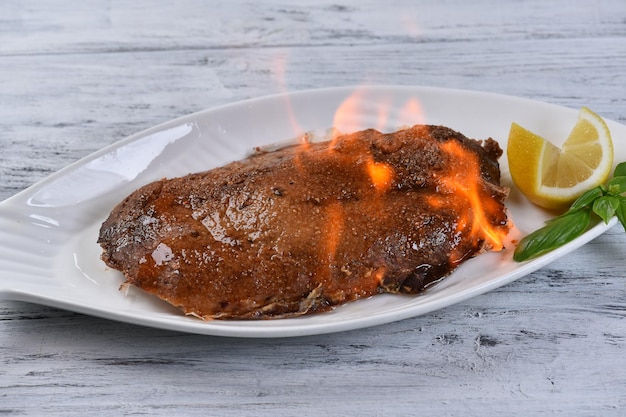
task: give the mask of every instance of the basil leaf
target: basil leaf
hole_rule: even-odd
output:
[[[626,198],[624,197],[619,197],[619,201],[620,203],[615,213],[618,219],[624,228],[625,232],[626,230]]]
[[[608,223],[610,219],[615,213],[617,209],[620,205],[620,200],[614,196],[608,195],[599,198],[593,202],[592,208],[594,213],[595,213],[603,219],[605,223]]]
[[[596,187],[591,189],[587,191],[575,200],[568,211],[569,212],[573,211],[586,206],[590,206],[596,199],[600,197],[604,194],[603,190],[601,186]]]
[[[592,212],[588,209],[580,209],[569,212],[554,219],[547,225],[535,231],[521,239],[514,252],[513,257],[515,261],[520,262],[531,259],[553,250],[569,242],[582,234],[587,228],[590,222]]]
[[[626,176],[617,176],[613,178],[608,182],[607,186],[609,193],[615,195],[619,195],[625,192],[626,192]]]
[[[622,176],[626,176],[626,162],[623,162],[617,165],[613,176],[615,177]]]
[[[547,221],[545,226],[521,239],[516,248],[512,258],[516,261],[520,262],[531,259],[550,251],[576,238],[586,230],[590,222],[592,213],[597,214],[605,223],[609,222],[612,216],[616,215],[626,232],[626,194],[626,172],[626,161],[616,165],[613,178],[608,182],[606,187],[601,185],[585,192],[571,205],[570,209],[563,214]]]

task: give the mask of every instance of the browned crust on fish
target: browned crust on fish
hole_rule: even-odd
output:
[[[341,136],[330,142],[294,146],[258,155],[205,172],[151,183],[135,191],[116,207],[102,226],[98,241],[104,250],[102,258],[108,265],[123,272],[128,282],[176,306],[186,313],[207,319],[224,318],[247,319],[286,317],[327,310],[336,305],[384,292],[417,294],[431,283],[449,274],[463,261],[490,247],[484,234],[472,232],[470,226],[460,224],[465,212],[474,210],[464,198],[451,190],[444,179],[455,175],[463,182],[471,161],[460,160],[444,148],[446,143],[457,143],[479,166],[478,197],[495,207],[487,218],[493,229],[506,233],[509,228],[504,201],[508,190],[500,186],[499,158],[503,152],[494,140],[474,141],[446,127],[420,125],[390,134],[369,130]],[[392,174],[384,184],[375,184],[367,169],[372,163],[383,164]]]

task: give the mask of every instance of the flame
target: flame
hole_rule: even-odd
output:
[[[352,94],[341,103],[336,110],[334,115],[332,127],[340,131],[346,131],[350,132],[357,129],[350,123],[350,118],[357,113],[359,102],[362,98],[359,89],[353,94]],[[337,137],[333,137],[333,141],[335,141]]]
[[[366,165],[368,174],[374,186],[377,191],[387,191],[391,186],[393,178],[394,173],[393,168],[386,164],[381,162],[376,162],[370,159]]]
[[[426,122],[423,109],[420,102],[416,98],[411,98],[406,102],[400,110],[399,114],[398,119],[400,126],[411,126],[417,124],[425,124]]]
[[[322,253],[326,255],[329,262],[334,260],[343,232],[345,225],[345,215],[343,209],[339,203],[335,203],[328,206],[326,210],[326,222],[328,232],[325,237],[325,246]]]
[[[371,113],[372,109],[367,106],[372,104],[372,99],[366,97],[364,89],[357,89],[340,104],[335,113],[332,125],[340,131],[348,132],[352,132],[367,128],[372,128],[383,132],[391,124],[390,120],[394,121],[393,131],[405,126],[412,126],[416,124],[425,124],[425,119],[423,109],[419,101],[415,98],[411,98],[401,105],[395,114],[395,118],[392,117],[394,108],[394,104],[391,97],[378,97],[374,104],[375,120],[365,127],[359,119]]]
[[[286,54],[281,53],[274,56],[273,64],[274,71],[275,71],[279,89],[283,95],[285,102],[286,114],[289,121],[294,132],[298,132],[303,136],[307,135],[301,133],[305,131],[300,124],[294,112],[294,110],[290,100],[289,91],[287,87],[286,78],[285,76],[287,64],[286,65],[287,58]],[[303,138],[302,143],[307,142]]]
[[[363,128],[358,121],[358,117],[364,113],[365,108],[363,107],[368,101],[365,95],[365,90],[361,89],[357,89],[344,100],[338,107],[335,112],[333,122],[333,126],[341,131],[352,132],[359,130]],[[377,103],[376,111],[377,115],[375,124],[368,127],[380,129],[387,121],[390,104],[389,99],[385,99],[381,103]]]
[[[481,181],[479,163],[475,155],[465,149],[458,143],[454,141],[449,141],[442,145],[442,149],[458,162],[458,169],[451,174],[442,178],[441,183],[446,192],[450,192],[462,196],[470,204],[470,210],[458,210],[461,215],[457,223],[457,231],[461,232],[467,229],[474,238],[483,239],[492,250],[498,251],[503,249],[505,239],[508,234],[508,228],[495,228],[488,218],[489,213],[498,211],[497,203],[491,200],[483,201],[480,196]]]

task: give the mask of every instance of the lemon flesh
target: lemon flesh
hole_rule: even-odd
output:
[[[566,208],[579,196],[587,190],[603,183],[608,179],[613,163],[613,147],[609,129],[602,118],[584,106],[579,112],[578,119],[563,146],[559,148],[543,138],[515,123],[511,127],[507,149],[507,154],[510,172],[515,185],[530,201],[544,208],[557,210]]]

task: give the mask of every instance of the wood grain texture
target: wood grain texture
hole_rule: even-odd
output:
[[[166,120],[214,106],[277,92],[363,83],[378,83],[463,88],[522,96],[575,108],[586,105],[607,118],[626,123],[626,4],[623,0],[569,1],[376,1],[224,2],[176,1],[8,1],[0,3],[0,200],[6,199],[67,165],[111,143]],[[431,314],[375,328],[329,335],[277,340],[242,340],[182,334],[123,324],[26,303],[0,300],[0,413],[6,415],[179,415],[252,416],[264,415],[457,416],[511,415],[622,416],[626,407],[626,277],[623,266],[626,236],[620,225],[582,248],[543,269],[498,290]],[[625,146],[626,138],[614,138],[617,146]]]

